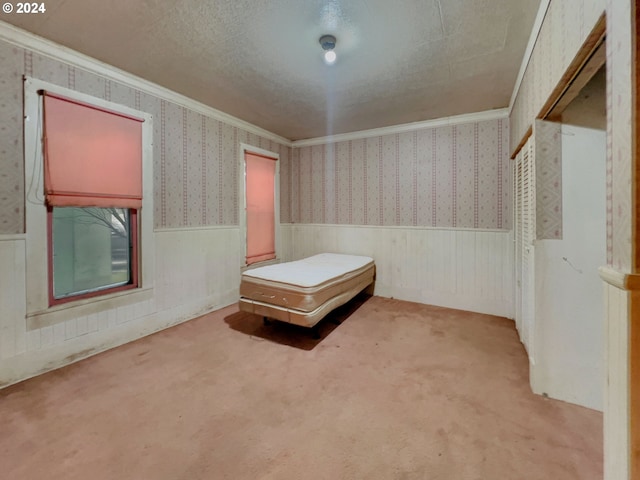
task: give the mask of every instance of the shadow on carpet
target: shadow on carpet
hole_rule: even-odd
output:
[[[317,328],[320,338],[314,339],[310,328],[279,321],[271,321],[270,325],[265,325],[261,316],[241,311],[236,312],[223,318],[231,329],[250,336],[256,337],[284,345],[309,351],[313,349],[336,329],[364,304],[372,296],[364,293],[360,293],[350,301],[334,310],[318,323]]]

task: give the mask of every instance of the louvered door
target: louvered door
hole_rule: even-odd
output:
[[[516,280],[516,325],[522,341],[530,357],[533,358],[533,337],[535,317],[535,305],[534,301],[535,293],[534,260],[535,218],[535,165],[533,147],[533,143],[530,139],[517,156],[514,176],[515,188],[515,236],[516,246],[515,250]]]
[[[514,188],[514,193],[513,197],[515,201],[514,215],[515,259],[514,263],[515,267],[515,325],[521,338],[522,336],[522,248],[523,244],[522,239],[522,190],[523,186],[522,177],[522,149],[516,157],[515,163],[513,184]]]

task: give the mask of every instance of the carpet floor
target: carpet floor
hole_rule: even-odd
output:
[[[331,314],[320,326],[321,338],[315,341],[305,329],[281,323],[264,326],[261,319],[229,307],[0,391],[0,479],[138,479],[161,480],[168,479],[286,479],[583,480],[602,479],[602,414],[530,393],[527,359],[512,322],[508,319],[377,297],[360,296]],[[339,326],[329,320],[344,320]]]

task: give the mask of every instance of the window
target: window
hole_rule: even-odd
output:
[[[43,91],[44,131],[44,188],[47,211],[48,239],[49,305],[137,287],[137,211],[142,205],[142,135],[141,120]]]
[[[250,265],[276,259],[279,235],[278,182],[278,158],[276,154],[248,146],[243,146],[244,193],[245,201],[244,220],[243,224],[245,236],[245,250],[244,265]]]
[[[36,329],[154,299],[155,241],[153,219],[153,115],[36,79],[26,77],[24,81],[25,217],[26,314],[27,330]],[[95,124],[75,114],[98,116],[99,129],[93,131],[88,127]],[[86,215],[97,215],[90,220],[103,223],[88,224]],[[138,145],[130,151],[125,145]]]
[[[54,301],[100,293],[107,290],[119,289],[137,285],[137,241],[137,211],[133,209],[86,207],[52,207],[48,214],[51,218],[49,235],[51,251],[49,268],[52,273],[51,296]]]

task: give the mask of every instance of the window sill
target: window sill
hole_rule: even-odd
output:
[[[26,317],[28,331],[42,328],[64,322],[71,319],[96,313],[149,300],[153,298],[153,288],[138,288],[96,297],[82,299],[72,302],[56,305],[40,311],[28,313]]]

